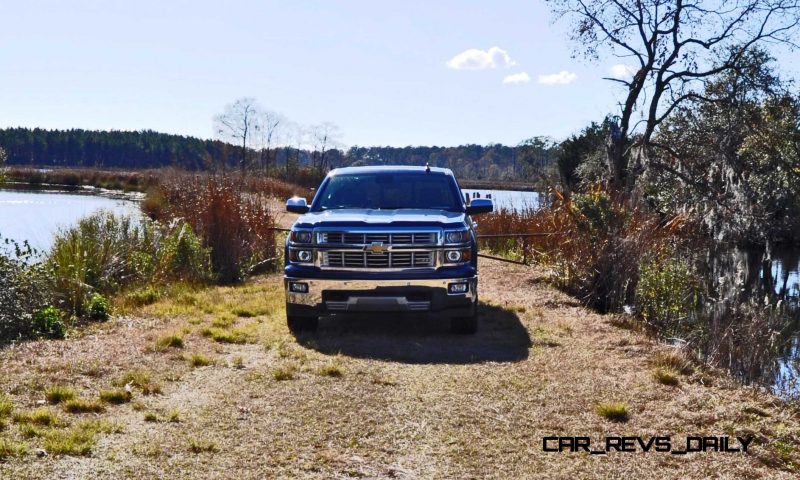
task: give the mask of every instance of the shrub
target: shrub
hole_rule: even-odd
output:
[[[158,251],[159,261],[159,267],[163,273],[162,277],[186,282],[199,283],[207,281],[211,278],[209,249],[204,248],[201,241],[194,232],[191,226],[185,223],[181,223],[170,231],[163,239]]]
[[[78,316],[83,315],[91,294],[95,292],[110,294],[127,284],[149,279],[148,262],[141,259],[155,256],[158,233],[154,225],[148,221],[135,222],[129,217],[116,216],[108,212],[101,212],[80,220],[76,226],[57,233],[47,261],[50,268],[57,297],[69,311]]]
[[[35,313],[47,306],[51,298],[51,291],[45,271],[41,266],[35,263],[36,252],[26,243],[19,244],[7,239],[2,242],[5,248],[0,248],[0,310],[0,342],[33,335],[33,321]]]
[[[664,261],[652,260],[643,264],[640,269],[639,278],[636,290],[636,304],[644,321],[662,336],[688,338],[698,326],[698,317],[701,307],[701,282],[684,259],[671,258]]]
[[[98,293],[93,293],[90,297],[87,303],[86,311],[89,318],[96,321],[104,321],[108,319],[109,304],[107,299]]]
[[[189,226],[180,222],[174,222],[168,225],[159,225],[147,219],[137,219],[101,212],[80,220],[76,226],[58,233],[46,262],[57,298],[70,313],[79,316],[86,314],[104,319],[108,312],[108,303],[102,295],[113,294],[126,287],[177,279],[193,282],[203,282],[209,278],[209,267],[208,252]]]
[[[264,260],[278,257],[274,225],[274,217],[269,205],[269,196],[259,192],[252,192],[244,179],[223,175],[205,175],[175,175],[162,181],[160,194],[166,199],[167,207],[160,219],[167,221],[179,218],[188,223],[201,239],[203,244],[210,248],[211,268],[220,283],[229,283],[241,280],[249,268]]]
[[[51,338],[65,338],[66,327],[62,319],[62,312],[53,306],[49,306],[39,311],[34,315],[33,325],[34,333]]]

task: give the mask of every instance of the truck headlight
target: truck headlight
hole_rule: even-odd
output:
[[[289,249],[289,257],[290,261],[294,262],[309,263],[312,261],[313,256],[311,250],[307,250]]]
[[[293,243],[304,244],[310,244],[312,241],[312,232],[305,230],[293,230],[290,234],[290,239]]]
[[[446,257],[447,261],[451,263],[455,263],[461,260],[461,252],[457,250],[451,250],[446,252]]]
[[[445,234],[445,243],[449,244],[464,243],[469,241],[469,230],[462,230],[460,231],[447,231]]]
[[[468,247],[467,249],[457,250],[447,250],[445,253],[445,259],[446,263],[456,263],[467,262],[471,260],[471,256],[472,252]]]

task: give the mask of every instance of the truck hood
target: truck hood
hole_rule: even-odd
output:
[[[374,209],[339,209],[320,212],[306,213],[297,219],[295,226],[309,228],[327,226],[415,226],[456,227],[465,225],[465,213],[440,210],[415,209],[382,210]]]

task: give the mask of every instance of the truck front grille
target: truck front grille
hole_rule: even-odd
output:
[[[437,243],[437,237],[435,232],[414,232],[392,233],[363,233],[341,232],[320,232],[318,235],[318,243],[326,245],[368,245],[374,243],[381,243],[389,245],[431,245]]]
[[[377,253],[361,251],[328,251],[322,252],[321,266],[335,268],[405,268],[434,267],[434,253],[429,251],[394,251]]]

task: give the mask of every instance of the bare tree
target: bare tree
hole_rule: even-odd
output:
[[[253,143],[260,127],[258,121],[260,108],[254,98],[245,97],[237,100],[233,103],[226,106],[223,113],[214,117],[215,130],[221,139],[240,145],[240,168],[243,173],[247,167],[248,151]]]
[[[654,130],[682,103],[689,99],[704,100],[703,88],[710,79],[721,73],[739,71],[752,48],[768,44],[781,44],[796,47],[795,39],[800,21],[800,2],[790,0],[546,0],[558,17],[569,17],[574,22],[572,37],[578,46],[575,52],[595,60],[603,53],[609,53],[635,65],[619,65],[621,71],[630,68],[630,77],[621,75],[607,79],[622,84],[627,90],[617,125],[613,126],[607,142],[607,160],[611,187],[631,190],[639,173],[649,166],[667,171],[677,176],[683,175],[669,166],[651,159],[649,153],[653,147],[669,151],[671,147],[652,142]],[[641,120],[633,124],[635,112],[641,112]]]
[[[286,122],[285,117],[280,113],[268,110],[264,110],[257,115],[255,131],[258,135],[258,139],[260,154],[260,167],[265,171],[269,171],[272,162],[273,150],[279,140],[280,129]]]
[[[319,172],[325,171],[327,159],[328,154],[332,149],[336,149],[342,147],[341,138],[341,130],[336,124],[329,122],[325,122],[311,127],[311,140],[313,144],[312,160],[314,163],[313,167]]]

